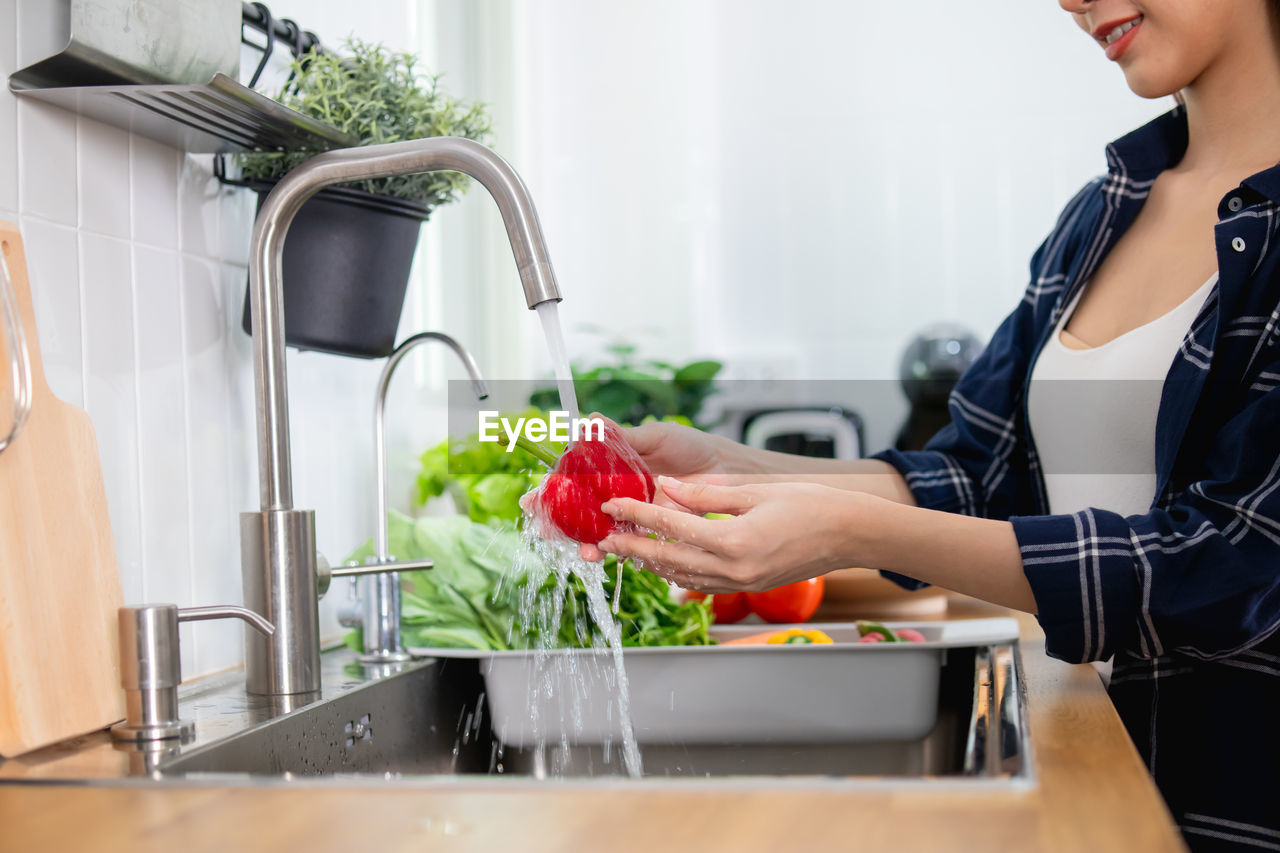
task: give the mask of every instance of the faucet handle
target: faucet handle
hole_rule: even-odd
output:
[[[145,742],[175,738],[188,739],[192,732],[192,724],[178,719],[177,688],[181,681],[178,624],[184,621],[199,621],[224,618],[240,618],[267,635],[274,633],[274,625],[252,610],[234,606],[203,607],[180,609],[171,603],[119,607],[118,620],[122,686],[126,692],[126,720],[111,727],[112,737],[122,741]]]
[[[322,598],[327,592],[333,579],[347,577],[433,569],[434,565],[432,560],[395,561],[393,557],[388,558],[392,562],[383,562],[374,557],[370,557],[365,565],[352,561],[341,567],[331,567],[322,559],[317,567],[317,593]]]

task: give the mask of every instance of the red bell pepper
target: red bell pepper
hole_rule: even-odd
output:
[[[551,472],[523,504],[536,520],[550,526],[574,541],[595,545],[605,538],[617,527],[614,519],[599,509],[604,502],[614,498],[631,498],[651,503],[655,493],[654,479],[643,461],[613,424],[605,424],[603,438],[584,436],[582,440],[572,443],[555,464]],[[534,452],[551,465],[554,457]]]

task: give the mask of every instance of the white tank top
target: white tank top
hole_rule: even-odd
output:
[[[1059,338],[1079,300],[1083,287],[1063,313],[1042,350],[1033,369],[1028,400],[1029,426],[1041,463],[1051,514],[1068,514],[1090,507],[1113,511],[1125,516],[1148,513],[1155,496],[1155,427],[1164,382],[1178,348],[1218,278],[1216,271],[1199,289],[1171,311],[1100,346],[1087,349],[1070,349]]]

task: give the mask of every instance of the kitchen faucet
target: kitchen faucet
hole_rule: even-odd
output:
[[[250,247],[250,298],[261,509],[241,514],[241,556],[245,606],[265,617],[276,629],[268,636],[246,629],[246,688],[250,693],[274,695],[318,693],[320,686],[318,597],[329,576],[407,569],[410,565],[396,564],[333,570],[319,568],[315,545],[314,511],[293,508],[282,285],[282,246],[291,221],[306,200],[328,185],[434,171],[456,171],[472,176],[490,192],[503,218],[529,309],[561,298],[533,203],[521,179],[505,160],[481,144],[460,137],[437,137],[330,151],[314,157],[286,175],[263,202],[255,222]]]
[[[379,378],[374,407],[375,468],[376,474],[375,554],[366,563],[376,566],[396,565],[395,556],[390,553],[385,425],[385,404],[391,378],[400,362],[412,349],[431,341],[437,341],[449,347],[463,363],[471,379],[472,390],[480,401],[488,397],[488,388],[472,355],[454,337],[438,332],[424,332],[413,335],[400,344],[387,359]],[[340,617],[343,625],[362,628],[364,650],[359,659],[367,663],[391,663],[412,658],[402,646],[400,635],[401,603],[398,571],[360,578],[357,582],[359,588],[358,607],[350,609]]]

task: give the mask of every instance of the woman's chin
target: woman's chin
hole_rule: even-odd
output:
[[[1153,79],[1137,74],[1126,73],[1126,81],[1132,92],[1140,97],[1153,100],[1174,95],[1184,87],[1158,79]]]
[[[1174,95],[1185,87],[1190,82],[1179,75],[1174,75],[1160,69],[1151,69],[1136,62],[1122,68],[1128,86],[1137,96],[1147,99],[1156,99]]]

